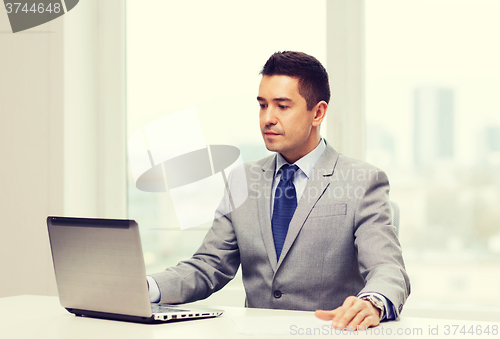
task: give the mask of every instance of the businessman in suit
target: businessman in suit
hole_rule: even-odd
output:
[[[314,57],[298,52],[278,52],[271,56],[261,71],[262,78],[257,99],[260,106],[260,128],[267,148],[275,154],[237,169],[229,178],[230,192],[243,190],[249,194],[243,205],[226,214],[231,197],[225,196],[216,213],[216,217],[201,246],[192,258],[148,278],[152,300],[164,303],[184,303],[206,298],[229,282],[241,266],[248,307],[315,311],[318,318],[331,321],[334,328],[365,328],[378,325],[381,320],[390,320],[398,317],[410,292],[409,280],[405,270],[400,245],[393,226],[389,201],[389,182],[384,172],[369,164],[340,154],[320,136],[320,126],[327,111],[330,94],[327,71]]]

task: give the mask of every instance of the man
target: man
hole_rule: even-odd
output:
[[[240,264],[249,307],[303,310],[315,310],[318,318],[332,321],[332,326],[338,328],[365,328],[378,325],[380,320],[397,318],[410,292],[409,280],[405,270],[399,243],[392,225],[389,201],[389,184],[385,173],[368,164],[339,154],[320,137],[320,126],[327,111],[330,94],[327,71],[315,58],[300,52],[280,52],[272,55],[264,66],[257,99],[260,106],[260,127],[267,148],[277,154],[243,166],[246,182],[236,175],[229,176],[231,191],[248,190],[248,197],[242,205],[230,213],[223,213],[230,199],[226,196],[222,201],[213,224],[201,246],[192,258],[149,278],[153,300],[165,303],[185,303],[205,298],[222,287],[233,278]]]

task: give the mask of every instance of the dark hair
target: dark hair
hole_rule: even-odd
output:
[[[299,93],[306,101],[308,110],[310,110],[319,102],[323,100],[328,104],[330,97],[330,89],[327,71],[317,59],[312,56],[301,52],[287,51],[274,53],[267,61],[260,73],[265,76],[279,75],[283,75],[299,79],[298,87]]]

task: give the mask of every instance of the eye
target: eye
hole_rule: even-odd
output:
[[[263,109],[267,108],[267,104],[259,104],[260,108]]]
[[[283,110],[288,108],[288,106],[284,105],[279,105],[278,107]]]

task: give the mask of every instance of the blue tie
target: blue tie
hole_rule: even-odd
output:
[[[281,178],[275,192],[273,216],[272,217],[272,232],[278,261],[280,256],[284,244],[290,222],[297,206],[296,190],[293,181],[293,177],[298,168],[297,164],[292,166],[286,164],[281,167]]]

